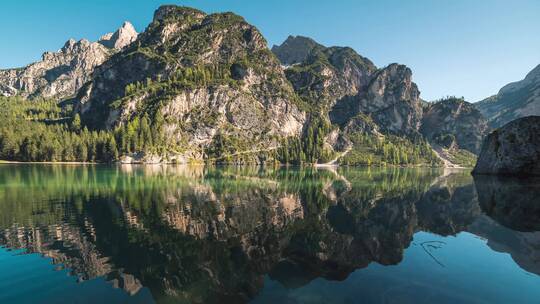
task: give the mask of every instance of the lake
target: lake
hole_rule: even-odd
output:
[[[533,179],[524,180],[492,177],[473,177],[465,170],[382,168],[322,168],[316,169],[240,167],[31,165],[0,165],[0,303],[540,303],[540,181]]]

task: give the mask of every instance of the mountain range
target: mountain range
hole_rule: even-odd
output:
[[[116,32],[105,35],[96,42],[70,40],[57,52],[43,53],[42,60],[19,69],[0,70],[0,94],[10,99],[35,100],[34,105],[26,103],[25,113],[34,113],[39,100],[52,100],[58,108],[47,109],[46,114],[29,116],[35,123],[61,124],[62,132],[69,132],[87,151],[73,160],[91,160],[92,136],[83,132],[93,132],[104,138],[101,159],[115,158],[125,162],[175,162],[208,161],[241,163],[252,162],[424,165],[468,165],[479,151],[483,139],[489,131],[515,118],[540,112],[540,65],[522,81],[505,87],[496,95],[474,105],[454,96],[430,103],[421,99],[419,87],[413,82],[411,68],[395,63],[380,68],[349,47],[326,47],[308,37],[291,36],[282,44],[271,48],[258,29],[233,13],[208,14],[191,8],[168,5],[155,10],[153,21],[139,34],[128,21]],[[17,147],[0,153],[4,159],[22,159],[24,139],[33,140],[38,136],[6,132],[0,134],[4,138],[11,136]],[[69,160],[63,150],[54,160]]]
[[[489,119],[489,123],[492,128],[497,128],[503,126],[511,121],[525,116],[540,115],[540,64],[530,71],[523,80],[511,83],[503,87],[497,94],[487,98],[475,104],[484,116]]]
[[[104,62],[113,54],[121,50],[136,39],[138,34],[131,23],[125,22],[116,32],[103,35],[98,42],[90,42],[84,38],[78,42],[70,38],[58,52],[44,52],[41,60],[22,68],[0,70],[0,94],[5,96],[18,95],[26,97],[34,97],[38,96],[61,99],[72,96],[89,80],[93,70]]]

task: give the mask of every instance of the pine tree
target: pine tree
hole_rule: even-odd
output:
[[[79,132],[81,129],[81,119],[79,114],[77,113],[76,113],[72,120],[71,125],[72,130],[75,132]]]

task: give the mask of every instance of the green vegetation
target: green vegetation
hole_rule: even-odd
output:
[[[333,127],[325,120],[314,115],[310,120],[310,121],[306,130],[302,138],[288,138],[283,141],[277,155],[277,159],[282,163],[299,165],[305,163],[325,163],[329,161],[334,157],[335,153],[324,145],[324,139],[329,134]]]
[[[35,100],[29,101],[17,97],[13,98],[0,98],[0,158],[6,160],[29,161],[107,161],[118,155],[113,135],[106,132],[90,132],[86,129],[80,129],[80,118],[76,116],[71,118],[70,110],[62,109],[53,101],[43,100]]]
[[[440,161],[426,141],[420,138],[414,141],[393,135],[378,136],[367,134],[357,133],[350,136],[354,148],[341,160],[341,164],[352,165],[374,165],[378,166],[391,165],[422,165],[431,166],[440,165]]]
[[[0,158],[4,160],[25,161],[68,161],[91,162],[106,162],[117,159],[120,154],[144,151],[156,152],[164,145],[165,141],[162,136],[161,128],[163,120],[157,119],[152,123],[147,116],[137,117],[112,131],[90,131],[81,125],[81,120],[78,114],[73,114],[70,106],[61,107],[56,102],[48,100],[25,100],[18,97],[10,98],[0,97]]]
[[[475,166],[477,160],[477,156],[474,154],[466,150],[462,149],[451,149],[447,151],[447,153],[451,162],[458,165],[465,167],[471,168]]]
[[[0,158],[4,160],[27,161],[60,161],[107,162],[118,159],[122,155],[140,152],[144,152],[161,155],[169,151],[182,151],[182,142],[164,138],[163,126],[165,122],[161,114],[154,114],[153,119],[149,118],[148,110],[139,112],[143,116],[136,116],[113,130],[90,131],[84,126],[78,114],[74,114],[69,105],[59,106],[56,102],[48,100],[26,100],[17,97],[11,98],[1,97],[0,102]],[[335,127],[325,120],[313,115],[301,139],[294,137],[283,139],[279,148],[258,148],[240,137],[226,130],[219,132],[211,146],[205,151],[210,162],[234,163],[273,162],[298,165],[316,163],[325,163],[336,157],[336,153],[325,144],[325,138]],[[350,137],[354,148],[340,161],[344,165],[422,165],[431,166],[440,165],[440,161],[432,151],[430,146],[422,138],[414,141],[392,135],[380,136],[357,133]],[[475,159],[473,155],[464,151],[456,151],[452,156],[456,163],[466,166],[473,166]],[[126,87],[126,93],[132,96],[140,93],[142,89],[152,90],[161,83],[149,81],[145,85],[136,84]],[[217,117],[214,112],[202,117],[202,123],[209,125],[215,124]],[[193,72],[180,71],[180,75],[205,75],[204,69],[197,69]]]

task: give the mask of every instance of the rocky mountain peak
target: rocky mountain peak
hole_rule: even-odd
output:
[[[275,45],[272,47],[272,51],[284,65],[291,65],[303,62],[305,61],[313,50],[317,48],[321,49],[326,48],[310,38],[302,36],[289,36],[280,46]]]
[[[187,17],[191,17],[197,19],[203,19],[206,15],[205,13],[199,10],[193,8],[181,6],[171,5],[161,5],[154,13],[153,21],[158,22],[165,21],[169,19],[182,19]]]
[[[524,89],[532,85],[540,83],[540,65],[539,65],[529,72],[523,80],[515,82],[508,84],[502,88],[501,89],[498,94],[500,95],[507,94]]]
[[[98,42],[108,48],[119,50],[122,49],[137,39],[138,33],[130,22],[125,21],[122,25],[116,32],[103,35]]]
[[[74,96],[81,86],[89,80],[95,68],[100,65],[114,53],[125,47],[138,38],[138,34],[129,22],[125,22],[115,33],[103,35],[98,42],[91,42],[86,39],[76,40],[70,39],[56,52],[44,52],[41,60],[19,69],[0,70],[0,94],[10,96],[18,94],[27,97],[42,96],[40,97],[61,99]]]
[[[323,111],[321,115],[326,116],[328,109],[343,100],[349,100],[363,90],[371,80],[371,75],[378,69],[371,61],[355,52],[352,48],[344,47],[326,47],[309,38],[300,36],[290,36],[282,45],[273,47],[273,51],[285,67],[285,72],[288,79],[293,85],[298,94],[314,106]]]
[[[163,133],[173,146],[181,144],[187,158],[202,159],[206,153],[214,153],[216,144],[220,150],[224,144],[233,139],[236,146],[243,145],[248,149],[275,149],[276,138],[300,135],[306,115],[297,107],[298,98],[285,76],[278,60],[268,49],[266,41],[257,28],[247,22],[241,17],[232,13],[205,14],[195,9],[172,6],[163,6],[156,10],[154,20],[139,37],[136,43],[130,45],[101,65],[95,72],[90,82],[81,89],[76,99],[76,109],[80,112],[84,123],[93,128],[112,128],[130,123],[134,118],[146,115],[152,120],[156,117],[163,117]]]
[[[475,105],[489,121],[492,128],[497,128],[509,122],[518,118],[534,115],[540,115],[540,65],[539,65],[529,72],[523,80],[511,83],[501,88],[498,94],[485,99],[475,104]]]
[[[488,129],[487,121],[474,106],[474,105],[460,98],[451,97],[432,103],[428,104],[424,110],[420,131],[431,143],[448,149],[453,148],[465,149],[475,154],[479,154],[483,138],[487,135]]]
[[[76,43],[76,40],[72,38],[68,39],[70,40],[67,40],[62,48],[63,49],[69,49],[73,48]]]
[[[536,79],[540,78],[540,64],[539,64],[531,71],[527,74],[526,79]]]
[[[85,39],[80,39],[82,40],[77,41],[71,38],[72,39],[69,39],[59,51],[60,52],[66,54],[76,52],[78,52],[87,48],[92,44],[89,40]],[[45,54],[54,54],[54,52],[45,52]]]
[[[383,79],[387,82],[392,82],[398,80],[404,82],[408,84],[412,83],[412,73],[411,69],[404,65],[396,63],[392,63],[385,68],[380,71],[377,75],[377,79]]]

